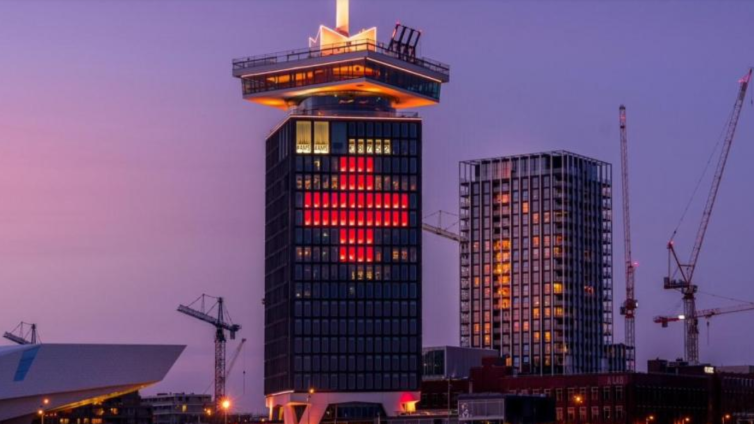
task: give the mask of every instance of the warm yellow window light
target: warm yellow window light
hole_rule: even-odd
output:
[[[311,131],[312,125],[311,121],[296,121],[296,153],[303,154],[308,154],[312,153],[312,140]]]
[[[314,154],[328,154],[330,150],[329,123],[325,121],[314,121]]]

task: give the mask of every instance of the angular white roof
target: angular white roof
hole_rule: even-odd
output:
[[[38,345],[0,346],[0,422],[35,414],[45,398],[50,400],[45,410],[52,411],[57,409],[85,404],[141,389],[162,380],[186,347],[179,345],[135,345],[39,344]]]

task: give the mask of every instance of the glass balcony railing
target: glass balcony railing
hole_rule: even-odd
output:
[[[234,71],[297,61],[361,51],[370,51],[382,54],[444,75],[449,76],[450,66],[434,60],[407,55],[391,49],[383,43],[370,40],[359,41],[328,45],[320,48],[309,48],[241,58],[233,60],[233,67]]]

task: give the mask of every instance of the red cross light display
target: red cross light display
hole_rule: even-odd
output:
[[[374,263],[374,228],[386,228],[409,227],[409,197],[407,193],[393,193],[375,190],[375,178],[381,178],[374,173],[374,159],[370,157],[341,156],[339,159],[338,188],[331,191],[308,191],[304,193],[304,215],[303,223],[305,227],[337,227],[339,242],[339,261],[347,263]]]

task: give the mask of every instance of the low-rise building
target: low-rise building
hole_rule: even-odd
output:
[[[138,391],[120,396],[73,408],[64,409],[46,414],[45,419],[45,424],[152,424],[152,411],[150,406],[143,404]],[[36,419],[35,424],[41,424],[41,419]]]
[[[450,346],[441,346],[437,347],[425,347],[422,352],[423,368],[422,380],[436,380],[459,379],[468,377],[471,369],[480,365],[483,358],[491,357],[494,358],[499,357],[499,353],[495,350],[489,349],[469,348]]]
[[[143,403],[151,406],[153,414],[153,424],[198,424],[211,422],[214,411],[214,406],[210,395],[189,393],[158,393],[156,396],[143,397]]]
[[[741,368],[739,373],[726,372],[709,365],[690,366],[683,363],[660,361],[650,361],[648,373],[608,373],[546,376],[518,374],[514,368],[501,365],[499,360],[485,359],[482,366],[472,369],[469,378],[455,381],[424,381],[422,388],[422,401],[418,404],[420,412],[435,413],[449,409],[453,416],[461,398],[469,394],[487,394],[544,395],[555,402],[555,423],[562,424],[704,424],[708,423],[743,424],[754,424],[754,375]]]

